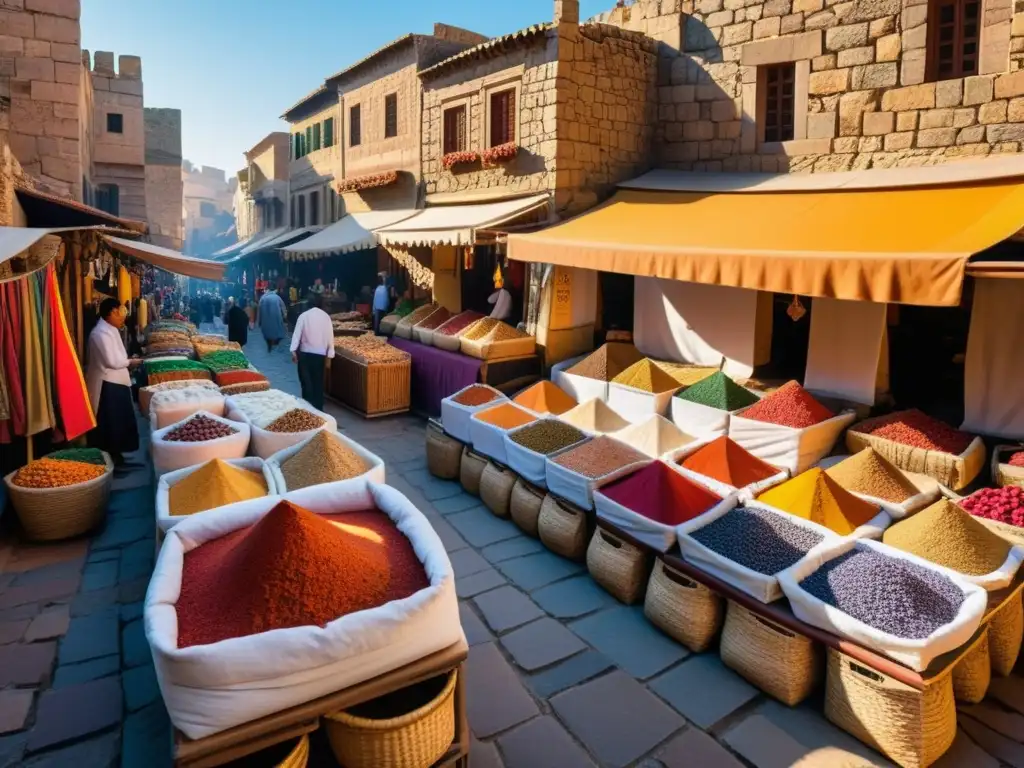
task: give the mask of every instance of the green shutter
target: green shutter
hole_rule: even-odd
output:
[[[306,151],[308,153],[313,151],[313,133],[312,126],[307,126],[305,133]]]
[[[323,126],[324,138],[324,147],[328,148],[334,145],[334,122],[333,118],[327,118],[324,122]]]
[[[313,131],[313,150],[315,151],[321,149],[321,125],[319,123],[312,125]]]

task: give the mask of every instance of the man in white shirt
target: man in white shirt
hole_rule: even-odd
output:
[[[321,294],[310,294],[308,302],[310,307],[298,317],[292,336],[290,347],[293,361],[297,363],[302,397],[315,408],[323,410],[324,398],[325,360],[335,357],[333,327],[330,316],[322,310],[323,300]]]

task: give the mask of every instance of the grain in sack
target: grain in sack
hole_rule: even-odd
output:
[[[815,467],[758,495],[758,501],[775,508],[825,527],[840,536],[851,536],[855,538],[878,538],[891,522],[889,515],[878,505],[858,497],[844,489],[822,470]]]
[[[158,482],[156,494],[156,522],[159,529],[165,532],[189,516],[239,502],[275,494],[278,490],[264,461],[257,457],[246,457],[239,459],[214,459],[199,465],[187,467],[162,475]]]
[[[901,519],[911,513],[922,509],[937,500],[940,493],[937,484],[929,481],[925,487],[919,487],[914,480],[872,448],[868,447],[826,468],[826,473],[843,487],[861,497],[878,504],[895,520]]]
[[[385,465],[381,458],[340,433],[320,430],[304,440],[273,455],[267,461],[267,467],[280,494],[312,487],[359,479],[385,483]]]
[[[595,489],[638,470],[651,463],[651,459],[644,454],[606,435],[601,435],[546,459],[546,481],[549,491],[556,496],[563,498],[585,510],[594,509],[593,493]]]
[[[507,464],[507,457],[505,447],[505,436],[512,429],[536,421],[537,417],[528,411],[506,401],[500,404],[474,412],[470,419],[470,440],[474,450],[503,464]]]
[[[199,412],[176,424],[167,426],[152,433],[150,449],[155,473],[159,476],[171,471],[203,463],[213,459],[236,459],[244,457],[249,446],[251,428],[246,424],[207,413]]]
[[[218,416],[225,416],[225,398],[218,390],[203,386],[188,386],[180,388],[157,392],[152,395],[149,402],[149,409],[151,428],[155,430],[178,422],[199,411],[203,411]]]
[[[572,425],[554,418],[544,418],[505,433],[505,449],[508,466],[530,483],[542,488],[546,487],[546,458],[581,442],[588,438],[585,433]]]
[[[441,418],[444,431],[464,444],[471,444],[470,421],[473,414],[485,408],[493,407],[499,401],[507,400],[506,396],[495,388],[480,384],[473,384],[466,387],[441,401]]]
[[[681,388],[679,382],[667,373],[652,360],[644,358],[614,377],[609,384],[608,397],[608,405],[633,424],[644,421],[653,415],[664,415],[669,413],[672,395]]]

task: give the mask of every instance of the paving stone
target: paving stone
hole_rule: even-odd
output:
[[[969,717],[984,724],[989,728],[1007,737],[1024,743],[1024,716],[1003,709],[993,702],[989,701],[984,701],[976,705],[961,705],[957,707],[958,715]]]
[[[25,725],[33,703],[34,691],[30,690],[9,689],[0,691],[0,734],[6,734],[21,730]]]
[[[478,596],[473,599],[490,628],[499,633],[517,627],[544,616],[543,611],[532,601],[520,591],[510,586],[504,586]]]
[[[70,746],[50,751],[30,759],[24,763],[24,768],[67,768],[72,765],[81,768],[91,768],[95,766],[107,766],[112,764],[118,755],[120,741],[118,732],[114,731]]]
[[[423,486],[421,490],[424,497],[431,502],[443,499],[457,496],[463,493],[461,486],[457,482],[432,479],[431,482]]]
[[[120,611],[120,617],[122,622],[128,622],[142,617],[144,608],[144,602],[141,601],[121,606]]]
[[[437,512],[443,515],[447,515],[458,512],[464,511],[480,505],[480,500],[476,497],[463,491],[459,494],[434,501],[433,505]]]
[[[949,750],[940,757],[936,762],[932,764],[932,768],[962,768],[966,766],[973,768],[1000,768],[1000,761],[987,753],[966,734],[962,729],[958,729],[955,739]]]
[[[145,577],[128,582],[122,582],[118,588],[118,601],[123,604],[131,603],[140,601],[144,599],[149,586],[149,577]],[[150,546],[154,546],[151,542]]]
[[[696,728],[688,728],[679,735],[671,740],[656,757],[665,768],[689,768],[696,766],[703,768],[744,768],[742,763],[709,735]],[[702,696],[707,691],[698,689]],[[689,694],[694,695],[695,691],[691,690]]]
[[[551,700],[552,707],[561,720],[568,728],[602,764],[619,768],[628,765],[652,749],[684,724],[682,718],[637,682],[621,671],[616,671],[554,696]]]
[[[640,679],[646,679],[687,657],[689,653],[686,649],[663,634],[647,621],[642,612],[642,606],[618,606],[574,622],[570,626],[574,632],[628,673]]]
[[[70,597],[78,591],[81,579],[77,577],[59,579],[23,586],[10,586],[0,594],[0,610],[19,606],[30,603],[51,602]]]
[[[128,491],[112,492],[108,506],[108,515],[117,518],[141,518],[152,521],[155,508],[155,495],[152,488],[141,488]]]
[[[438,535],[446,551],[450,553],[466,548],[468,544],[462,537],[444,518],[431,516],[428,520]]]
[[[462,599],[469,598],[508,583],[505,577],[493,568],[472,575],[465,578],[456,580],[456,593],[458,598]]]
[[[30,586],[56,580],[74,578],[81,574],[84,562],[83,558],[76,558],[68,561],[35,568],[16,574],[10,585],[15,586]]]
[[[119,569],[120,579],[128,581],[141,578],[149,578],[153,570],[153,561],[130,561],[128,562],[122,562]]]
[[[717,654],[705,653],[692,658],[651,681],[650,688],[664,699],[689,720],[702,728],[707,729],[759,695],[757,690],[722,664]],[[694,696],[693,691],[700,691],[700,696]]]
[[[0,768],[21,768],[25,765],[23,757],[28,736],[27,731],[6,736],[0,737]]]
[[[549,716],[535,718],[497,739],[506,768],[593,768],[594,763],[580,746],[576,744],[555,719]]]
[[[145,631],[142,619],[129,622],[122,631],[122,651],[124,666],[130,668],[152,663],[152,654],[145,636]]]
[[[501,643],[512,656],[520,667],[528,671],[532,671],[545,667],[569,657],[587,648],[586,644],[558,621],[546,617],[526,625],[502,637]]]
[[[598,652],[589,649],[558,664],[525,678],[526,683],[539,698],[546,698],[592,678],[612,668],[612,663]]]
[[[25,642],[32,642],[62,637],[68,630],[70,619],[70,607],[66,605],[58,605],[45,610],[32,620],[25,634]]]
[[[67,633],[60,643],[59,659],[61,664],[73,663],[118,653],[118,630],[119,626],[118,613],[112,609],[103,612],[72,619]]]
[[[160,693],[154,667],[150,664],[125,670],[121,677],[127,710],[133,713],[159,699]]]
[[[72,618],[87,616],[116,609],[120,591],[118,586],[77,595],[72,601],[70,610]]]
[[[520,533],[517,527],[511,522],[497,518],[482,506],[468,510],[449,515],[445,518],[462,536],[473,547],[481,548],[504,540],[517,537]]]
[[[82,586],[82,592],[89,592],[114,586],[118,583],[119,563],[114,561],[95,563],[86,567],[83,575]]]
[[[554,617],[566,619],[577,618],[601,609],[618,605],[617,601],[607,592],[595,583],[587,574],[576,578],[568,579],[539,589],[532,594],[533,599],[546,611]]]
[[[119,671],[121,667],[119,654],[114,654],[79,663],[59,666],[55,672],[53,688],[61,688],[76,685],[109,676]]]
[[[0,646],[19,641],[24,635],[30,623],[30,619],[21,619],[17,620],[0,622]]]
[[[0,621],[13,621],[30,620],[36,616],[42,610],[42,604],[35,602],[30,602],[14,607],[0,610]]]
[[[493,564],[510,559],[544,551],[543,545],[537,540],[524,535],[519,536],[484,548],[480,553]]]
[[[56,643],[52,642],[27,644],[13,644],[0,647],[0,689],[9,685],[26,686],[38,686],[48,679],[56,653]]]
[[[959,724],[962,730],[986,752],[996,757],[1002,762],[1012,766],[1024,766],[1024,744],[1010,739],[997,732],[984,723],[969,717],[959,718]]]
[[[154,531],[154,522],[152,517],[147,515],[146,517],[128,517],[109,520],[104,530],[91,544],[94,551],[117,548],[152,536]]]
[[[171,768],[171,725],[163,703],[158,701],[137,712],[130,714],[125,721],[122,736],[121,768]]]
[[[533,717],[538,714],[538,708],[507,661],[503,657],[495,643],[486,643],[470,647],[466,671],[467,703],[470,725],[476,736],[484,738],[512,727]]]
[[[4,565],[5,571],[13,573],[21,573],[54,564],[83,559],[87,556],[89,545],[86,539],[82,538],[77,540],[47,544],[19,544],[13,554],[13,558]]]
[[[456,578],[462,578],[489,569],[490,567],[487,561],[479,554],[472,549],[466,548],[451,554],[450,559]]]
[[[469,762],[472,768],[505,768],[499,755],[497,747],[494,743],[487,743],[479,741],[475,737],[471,739],[469,754]]]
[[[119,678],[111,677],[65,688],[47,691],[41,696],[37,712],[36,723],[31,732],[27,746],[31,753],[101,731],[120,723],[122,716],[122,693]]]
[[[531,591],[579,573],[583,571],[583,567],[578,564],[562,558],[549,552],[542,552],[501,562],[497,566],[505,575],[524,590]]]
[[[402,472],[400,476],[407,482],[415,487],[421,488],[431,483],[435,479],[428,470],[424,469],[416,469],[409,471]]]
[[[112,560],[118,560],[121,555],[121,551],[112,549],[113,550],[103,550],[90,554],[87,560],[87,563],[91,563],[104,562]]]
[[[460,602],[459,608],[461,625],[470,646],[493,640],[493,636],[484,623],[475,613],[468,602]]]

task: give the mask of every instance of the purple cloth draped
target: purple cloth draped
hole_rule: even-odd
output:
[[[415,411],[432,416],[440,416],[441,400],[478,381],[482,361],[457,353],[443,350],[412,341],[393,337],[388,342],[395,347],[410,354],[412,358],[411,407]]]

